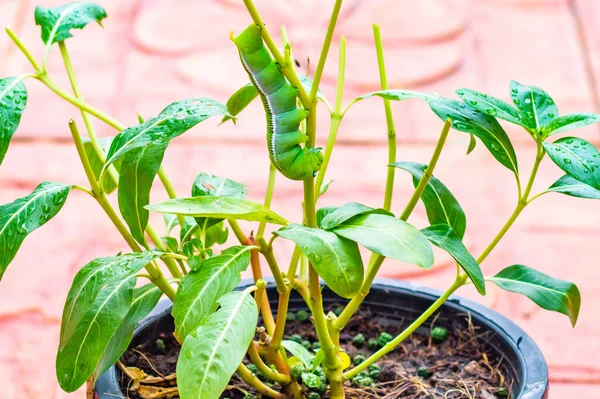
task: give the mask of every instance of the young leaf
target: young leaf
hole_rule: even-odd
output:
[[[446,224],[437,224],[421,230],[421,231],[431,243],[444,250],[452,256],[467,274],[480,294],[485,295],[486,293],[484,277],[479,265],[450,226]]]
[[[200,173],[196,178],[192,187],[192,196],[217,196],[244,199],[248,191],[246,185],[234,181],[227,178],[222,178],[217,176],[204,173]],[[199,225],[201,230],[205,231],[212,226],[220,222],[223,219],[205,218],[196,218],[196,223]]]
[[[128,313],[132,299],[136,280],[136,276],[132,275],[123,279],[116,279],[104,286],[78,324],[72,335],[58,352],[56,362],[56,371],[59,384],[62,389],[67,392],[73,392],[83,385],[94,372],[101,359],[106,348],[112,337]]]
[[[258,95],[258,91],[252,83],[249,83],[244,86],[235,92],[228,100],[226,104],[227,109],[229,114],[222,119],[221,124],[231,119],[235,122],[235,117],[251,103]]]
[[[512,145],[506,133],[494,117],[474,109],[459,101],[443,98],[429,100],[428,103],[431,109],[444,121],[449,118],[452,120],[452,127],[457,130],[477,136],[489,150],[494,157],[504,166],[516,173],[518,170],[517,159]]]
[[[521,119],[518,111],[509,104],[497,98],[469,89],[459,89],[456,92],[465,103],[471,107],[479,111],[487,114],[491,116],[499,118],[518,125],[526,127]]]
[[[95,177],[98,179],[102,170],[104,163],[99,157],[90,139],[86,137],[82,137],[83,145],[91,167]],[[118,182],[108,175],[103,182],[103,189],[105,193],[110,194],[116,189]],[[105,153],[109,150],[113,137],[103,137],[98,139],[101,146]],[[118,161],[113,164],[117,171],[120,171],[121,161]]]
[[[556,192],[565,194],[570,196],[582,198],[595,199],[600,199],[600,190],[594,188],[568,175],[564,175],[551,186],[547,191],[550,192]]]
[[[179,342],[184,342],[187,335],[195,330],[210,313],[214,311],[219,298],[234,289],[241,280],[240,273],[246,269],[250,261],[250,248],[245,246],[236,246],[223,251],[220,255],[209,258],[203,261],[199,268],[186,275],[179,286],[172,310],[172,314],[175,321],[175,335]]]
[[[334,181],[335,180],[328,180],[321,186],[319,196],[321,196],[325,194],[328,190],[330,186]]]
[[[433,264],[433,254],[430,244],[422,233],[411,225],[392,216],[377,214],[366,214],[357,216],[337,226],[333,230],[337,235],[359,243],[374,253],[394,259],[417,265],[427,269],[431,268]]]
[[[539,306],[547,310],[559,312],[566,315],[570,318],[572,325],[575,326],[578,316],[580,308],[580,292],[575,284],[565,281],[553,278],[526,266],[520,265],[514,265],[504,269],[494,276],[487,278],[503,289],[525,295]]]
[[[402,90],[383,90],[380,91],[369,93],[361,96],[353,101],[356,102],[375,96],[394,101],[400,101],[410,99],[419,99],[427,102],[431,100],[440,97],[436,94],[418,92],[414,91]]]
[[[599,151],[591,144],[583,139],[572,137],[566,137],[558,140],[553,143],[542,143],[549,156],[557,166],[571,176],[580,181],[597,189],[600,189],[600,171],[598,162],[600,162]]]
[[[306,368],[310,368],[313,356],[304,346],[294,341],[288,340],[282,340],[281,345],[289,352],[298,359],[304,364]]]
[[[74,279],[66,300],[62,317],[59,349],[63,349],[81,320],[105,285],[114,280],[119,280],[129,276],[134,275],[150,262],[160,257],[162,252],[156,251],[140,252],[122,255],[98,258],[85,265],[77,274]]]
[[[2,164],[10,142],[20,123],[21,118],[27,102],[28,94],[21,77],[14,77],[10,78],[0,79],[0,164]]]
[[[570,114],[559,117],[551,121],[550,124],[543,129],[544,133],[550,135],[561,133],[569,130],[573,130],[579,128],[587,126],[594,123],[600,122],[600,115],[591,113],[578,113],[576,114]]]
[[[49,182],[43,182],[35,188],[31,194],[4,205],[0,205],[0,281],[9,264],[13,259],[26,236],[36,229],[40,227],[57,214],[65,203],[66,198],[72,186],[59,183]]]
[[[316,228],[312,228],[297,224],[291,224],[273,233],[281,237],[294,241],[309,260],[319,275],[335,293],[345,298],[352,298],[359,290],[363,280],[364,268],[358,247],[356,243],[339,236],[332,232]]]
[[[119,178],[118,200],[119,208],[124,219],[130,229],[132,235],[141,245],[146,246],[145,230],[147,226],[149,217],[149,211],[144,208],[150,201],[150,191],[163,159],[167,147],[167,143],[160,143],[156,144],[149,144],[143,147],[136,149],[125,154],[121,167]]]
[[[258,310],[255,302],[248,290],[241,292],[230,292],[219,299],[220,309],[207,317],[197,329],[186,338],[183,344],[176,368],[178,386],[181,399],[218,398],[224,390],[239,364],[243,359],[254,336],[258,317]]]
[[[312,88],[313,80],[312,79],[304,75],[299,75],[298,77],[300,81],[308,94],[311,90]],[[320,88],[317,91],[317,98],[321,100],[326,100],[324,94]]]
[[[442,223],[449,225],[460,239],[463,239],[466,229],[466,217],[462,208],[456,199],[445,185],[439,180],[432,175],[421,197],[426,209],[429,222],[433,225]],[[409,172],[413,177],[413,183],[416,188],[421,179],[427,166],[426,165],[412,162],[398,162],[391,165]]]
[[[205,98],[194,98],[180,101],[170,104],[156,117],[147,120],[143,123],[126,129],[119,133],[113,140],[107,156],[107,161],[104,168],[114,162],[133,149],[145,146],[150,143],[159,144],[166,143],[184,133],[201,122],[214,115],[228,115],[227,108],[219,102]]]
[[[46,8],[39,6],[35,8],[35,23],[41,27],[41,36],[43,41],[48,47],[55,43],[60,42],[72,37],[71,29],[83,29],[88,23],[96,21],[101,27],[101,21],[107,17],[106,11],[100,6],[90,2],[74,2],[69,4],[53,8]]]
[[[394,216],[392,213],[380,208],[376,209],[354,202],[352,202],[333,209],[327,209],[327,215],[322,217],[320,224],[321,227],[328,230],[333,228],[355,216],[367,214],[381,214],[390,216]]]
[[[106,371],[117,362],[127,349],[131,342],[136,325],[154,309],[162,295],[162,291],[156,286],[152,284],[148,284],[139,288],[135,289],[132,302],[129,311],[110,340],[92,376],[92,380],[95,381]]]
[[[197,217],[206,217],[226,219],[237,219],[251,221],[264,221],[275,224],[285,225],[289,224],[286,220],[263,205],[247,200],[243,199],[224,197],[212,197],[200,196],[202,197],[182,198],[169,200],[146,206],[149,211],[174,214]]]
[[[176,215],[168,214],[163,214],[166,230],[166,234],[170,234],[174,227],[178,225],[178,219]]]
[[[553,99],[541,89],[534,86],[524,86],[515,81],[511,81],[510,86],[511,96],[515,105],[519,109],[521,119],[525,126],[534,131],[539,132],[551,122],[554,118],[558,117],[558,109]]]
[[[226,242],[229,235],[229,229],[224,226],[223,222],[221,222],[207,229],[205,235],[205,239],[204,246],[208,248],[212,247],[215,243],[220,245]]]

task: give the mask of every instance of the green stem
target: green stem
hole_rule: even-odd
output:
[[[345,77],[346,49],[346,40],[344,35],[340,39],[340,45],[339,64],[337,85],[336,94],[336,102],[334,111],[331,115],[330,129],[326,146],[324,153],[323,162],[317,176],[315,192],[317,193],[317,199],[320,195],[321,189],[330,160],[333,149],[336,141],[337,135],[342,119],[341,110],[343,98],[343,92]]]
[[[279,294],[283,294],[288,293],[290,289],[287,285],[284,279],[273,253],[273,249],[266,241],[263,237],[258,237],[257,241],[260,247],[260,251],[261,253],[267,261],[276,284]]]
[[[106,213],[132,250],[136,252],[141,252],[142,250],[129,232],[127,228],[120,219],[110,204],[105,194],[101,189],[96,180],[88,158],[78,129],[74,121],[70,120],[69,126],[76,148],[86,175],[94,193],[94,197]],[[175,292],[154,262],[144,266],[151,278],[153,283],[159,287],[172,301],[175,297]]]
[[[238,367],[236,371],[239,376],[243,380],[255,389],[259,393],[265,396],[272,398],[279,399],[283,399],[284,395],[275,391],[271,388],[266,385],[261,381],[242,363]]]
[[[359,365],[345,373],[344,374],[344,379],[347,380],[352,378],[367,368],[385,355],[393,350],[409,336],[429,318],[434,313],[438,310],[455,291],[465,283],[468,276],[464,275],[457,278],[453,284],[418,318],[400,334],[382,348],[376,352]]]
[[[320,82],[326,61],[337,22],[343,0],[336,0],[334,6],[330,19],[325,39],[322,48],[318,63],[315,72],[310,94],[310,104],[316,102]]]
[[[167,251],[166,246],[160,237],[153,229],[149,224],[146,228],[146,232],[156,247],[162,251]],[[173,259],[169,258],[161,258],[167,267],[172,276],[176,278],[181,278],[183,277],[177,264]]]
[[[384,202],[383,208],[389,211],[391,206],[395,174],[395,167],[391,166],[396,160],[396,134],[390,101],[387,99],[383,99],[386,118],[386,122],[388,131],[388,166],[385,191]],[[373,28],[374,38],[377,55],[381,88],[383,90],[388,90],[388,85],[384,57],[384,53],[380,30],[379,26],[374,23]]]
[[[29,61],[37,73],[39,74],[42,72],[42,68],[37,62],[31,53],[17,36],[13,31],[6,27],[6,32],[8,35]]]
[[[341,314],[335,321],[333,325],[336,330],[340,330],[344,328],[368,294],[372,284],[385,258],[384,256],[374,254],[371,258],[367,270],[364,281],[358,294],[350,301]],[[424,190],[427,186],[439,159],[451,126],[451,122],[448,118],[445,123],[429,163],[403,212],[400,217],[401,220],[406,221],[414,209]]]
[[[276,371],[272,369],[267,365],[264,362],[260,356],[257,346],[259,344],[253,340],[250,345],[248,350],[248,354],[252,363],[256,366],[258,371],[265,376],[268,380],[276,382],[282,385],[286,385],[290,383],[291,379],[289,375],[283,374]]]
[[[269,176],[266,194],[265,193],[264,206],[270,208],[271,205],[276,177],[276,169],[272,163],[270,163],[269,172]],[[257,234],[257,237],[263,237],[266,226],[267,221],[260,222]]]

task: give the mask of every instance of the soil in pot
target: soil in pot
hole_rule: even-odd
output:
[[[468,315],[461,315],[461,319],[446,325],[449,332],[446,340],[438,342],[431,338],[431,332],[435,319],[410,337],[399,347],[354,381],[347,382],[345,386],[347,398],[399,398],[415,399],[420,398],[443,399],[492,399],[509,397],[513,379],[503,362],[489,344],[492,331],[483,332],[471,323]],[[129,349],[121,360],[120,367],[129,367],[129,372],[135,375],[139,369],[149,376],[158,377],[150,384],[138,384],[122,372],[120,380],[122,392],[132,399],[178,398],[174,376],[180,346],[172,335],[173,327],[171,319],[159,325],[145,337],[143,343]],[[407,323],[398,323],[399,315],[382,314],[365,307],[352,320],[340,337],[341,345],[354,361],[372,353],[386,342],[386,333],[394,336],[402,331]],[[288,339],[292,338],[313,349],[317,348],[316,338],[310,320],[301,321],[297,319],[288,322]],[[234,376],[228,389],[220,398],[241,399],[258,398],[252,388]],[[361,339],[354,338],[361,333],[365,343],[360,343]],[[330,310],[338,310],[334,304]]]

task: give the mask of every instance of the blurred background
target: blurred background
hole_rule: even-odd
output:
[[[509,80],[543,88],[554,98],[561,112],[600,112],[600,0],[345,0],[321,88],[333,102],[339,35],[348,36],[345,102],[380,87],[371,24],[381,25],[389,81],[393,88],[432,91],[451,97],[457,88],[468,87],[509,101]],[[103,29],[93,24],[67,42],[86,101],[128,125],[136,124],[138,112],[148,119],[171,102],[190,97],[210,97],[223,102],[248,80],[229,37],[230,31],[239,32],[251,22],[240,0],[96,0],[109,12]],[[488,304],[520,324],[541,347],[551,368],[551,398],[600,398],[600,319],[600,291],[596,285],[600,278],[600,203],[550,193],[532,204],[482,267],[490,275],[511,264],[522,263],[578,284],[582,292],[582,308],[578,326],[572,330],[565,316],[540,311],[526,298],[494,290],[481,299],[470,286],[458,293]],[[91,259],[128,249],[98,205],[82,192],[73,192],[60,215],[27,239],[0,284],[0,385],[2,398],[84,398],[84,392],[62,394],[55,380],[54,363],[63,304],[74,274]],[[205,122],[171,143],[163,164],[180,196],[188,196],[194,176],[201,171],[247,183],[251,200],[263,201],[269,165],[266,149],[264,114],[257,100],[241,114],[237,127],[230,123],[220,126],[217,117]],[[80,118],[79,112],[36,81],[27,81],[29,104],[0,171],[0,204],[25,195],[44,179],[85,185],[85,177],[67,128],[69,118]],[[496,162],[481,144],[467,157],[468,134],[452,131],[435,173],[454,193],[468,216],[466,243],[476,255],[486,246],[511,213],[517,197],[513,174]],[[382,206],[386,172],[387,138],[382,99],[376,98],[357,104],[343,121],[326,179],[335,180],[319,205],[336,205],[356,201],[372,206]],[[316,64],[333,2],[320,0],[255,0],[264,20],[276,38],[281,24],[286,26],[302,73],[309,63]],[[408,101],[392,104],[398,137],[398,160],[427,162],[443,123],[422,102]],[[62,1],[0,0],[0,26],[13,28],[39,60],[43,55],[43,46],[33,16],[35,5],[58,6]],[[436,267],[428,274],[413,266],[386,261],[381,275],[444,289],[454,277],[454,265],[440,253],[436,253]],[[295,222],[301,220],[302,184],[278,176],[272,208]],[[0,38],[0,77],[12,76],[33,71],[25,58],[2,31]],[[503,123],[516,148],[521,170],[529,174],[536,147],[527,133],[516,126]],[[413,189],[411,178],[398,171],[392,211],[399,213]],[[546,157],[533,192],[540,192],[563,174]],[[50,57],[50,76],[68,90],[68,83],[56,45]],[[600,126],[592,126],[575,133],[599,146]],[[325,107],[320,112],[318,141],[324,145],[329,125]],[[415,226],[425,227],[428,219],[420,206],[410,220]],[[117,133],[94,119],[95,128],[102,137]],[[166,198],[164,191],[158,182],[152,195],[153,203]],[[152,224],[162,231],[162,218],[153,216]],[[286,262],[291,248],[282,248],[281,256]]]

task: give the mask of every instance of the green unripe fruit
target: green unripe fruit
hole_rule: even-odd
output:
[[[304,310],[301,310],[296,313],[296,319],[301,322],[303,322],[308,321],[310,317],[308,312]]]
[[[302,344],[303,340],[303,338],[298,334],[294,334],[290,336],[289,340],[293,341],[299,344]]]
[[[308,350],[310,350],[312,346],[312,343],[311,345],[310,341],[305,340],[303,341],[302,341],[301,345],[305,347]]]
[[[300,381],[302,377],[302,374],[306,371],[305,366],[301,364],[296,364],[298,365],[293,366],[291,370],[291,377],[296,380]]]
[[[431,337],[433,341],[439,343],[443,342],[448,338],[448,334],[449,334],[447,329],[443,327],[436,327],[432,329],[431,333]]]
[[[367,347],[370,349],[377,349],[378,347],[378,340],[374,338],[369,338],[367,342]]]
[[[432,374],[432,373],[427,366],[422,366],[418,368],[417,373],[418,376],[424,378],[429,378]]]
[[[296,315],[294,313],[290,312],[289,311],[286,315],[286,321],[288,322],[295,321],[296,319]]]
[[[356,367],[357,366],[366,360],[365,356],[360,354],[358,354],[354,357],[353,362],[353,363]]]
[[[377,344],[379,347],[383,347],[384,346],[393,340],[393,336],[390,334],[386,332],[382,332],[384,333],[381,333],[377,342]]]
[[[352,338],[352,342],[355,346],[360,347],[364,345],[366,341],[366,339],[364,335],[360,333],[358,334],[357,334]]]

